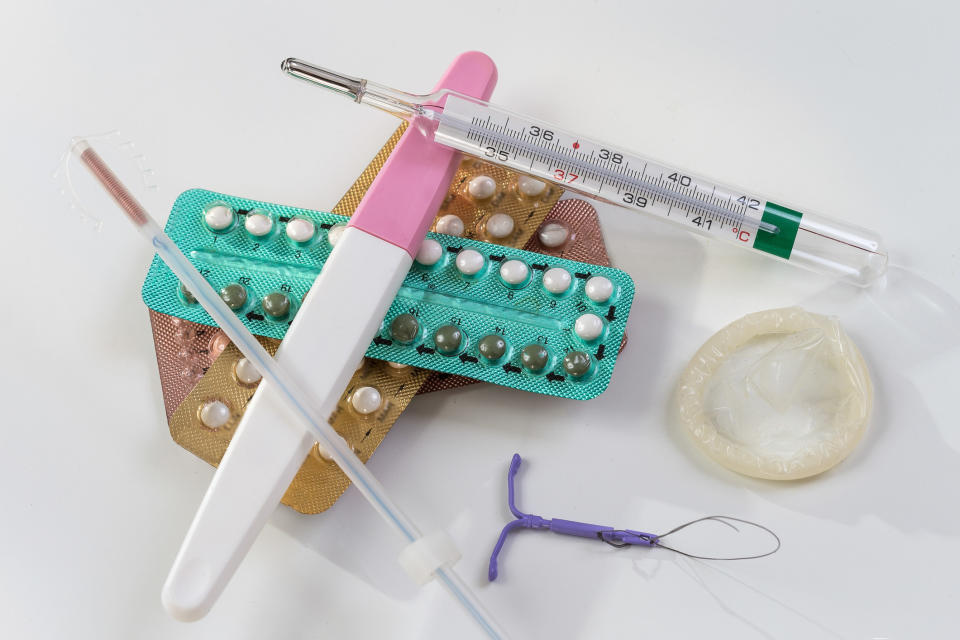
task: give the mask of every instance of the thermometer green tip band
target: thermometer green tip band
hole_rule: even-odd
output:
[[[759,228],[752,248],[786,259],[790,258],[800,225],[803,214],[799,212],[768,201],[763,209],[762,222],[774,225],[777,229],[777,233],[771,233]]]

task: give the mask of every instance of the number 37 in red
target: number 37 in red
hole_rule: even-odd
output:
[[[571,183],[575,181],[579,176],[579,175],[572,172],[567,172],[561,169],[554,170],[554,175],[555,179],[561,182]]]

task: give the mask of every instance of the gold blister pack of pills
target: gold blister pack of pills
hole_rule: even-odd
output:
[[[174,440],[210,464],[218,465],[260,381],[259,376],[233,344],[228,344],[206,373],[171,416],[169,423]],[[429,371],[364,358],[341,397],[328,422],[347,440],[362,461],[367,461],[428,375]],[[320,513],[333,505],[351,483],[343,473],[315,444],[281,501],[304,514]],[[261,342],[273,356],[280,341],[260,337]]]
[[[467,156],[461,163],[454,177],[449,191],[441,206],[432,229],[439,233],[464,237],[518,248],[522,247],[538,228],[562,193],[560,188]]]

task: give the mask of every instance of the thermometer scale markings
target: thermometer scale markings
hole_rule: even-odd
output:
[[[760,221],[766,203],[745,194],[737,197],[723,190],[718,194],[717,185],[608,147],[530,122],[521,124],[520,128],[509,128],[510,117],[499,123],[480,105],[450,96],[436,132],[449,144],[466,152],[484,156],[573,190],[582,191],[621,206],[628,205],[671,219],[706,234],[716,236],[732,232],[740,242],[751,243],[756,229],[776,233],[776,227]],[[683,219],[672,215],[676,211],[684,211]],[[631,160],[642,169],[631,168]]]
[[[549,145],[537,144],[537,138],[526,133],[526,128],[521,131],[511,130],[505,125],[494,125],[488,116],[487,122],[478,122],[475,117],[468,137],[477,141],[481,147],[495,142],[518,158],[526,155],[532,159],[528,169],[542,175],[561,169],[568,175],[576,176],[568,183],[556,178],[551,180],[569,186],[578,178],[593,178],[599,185],[591,191],[602,195],[604,185],[616,187],[618,195],[639,191],[650,201],[654,203],[661,201],[671,206],[665,214],[668,218],[674,207],[683,209],[689,218],[690,213],[707,216],[712,220],[719,220],[721,230],[725,222],[737,228],[744,218],[744,204],[733,204],[731,195],[727,201],[734,212],[724,210],[724,202],[714,196],[706,196],[716,201],[714,205],[718,210],[710,209],[707,203],[692,201],[702,196],[696,184],[690,184],[694,193],[683,198],[664,182],[662,173],[656,180],[656,184],[662,191],[653,190],[645,181],[645,173],[649,163],[645,162],[642,175],[630,169],[628,160],[621,170],[602,166],[612,164],[608,160],[596,165],[595,150],[589,156],[577,150],[571,151],[564,149],[557,141]],[[531,153],[530,148],[554,150],[555,155],[549,155],[540,151]],[[546,167],[546,172],[538,171],[533,167],[537,161]],[[583,157],[584,164],[576,164],[572,161],[577,156]],[[620,177],[624,173],[633,178],[633,182],[629,182]],[[522,146],[512,143],[511,139],[527,143]],[[492,131],[494,135],[485,135],[483,131]],[[574,141],[573,145],[579,150],[580,144]],[[597,172],[593,167],[599,167],[604,173]],[[588,187],[585,180],[580,183]],[[682,184],[679,189],[687,189]],[[716,186],[710,190],[715,193]]]

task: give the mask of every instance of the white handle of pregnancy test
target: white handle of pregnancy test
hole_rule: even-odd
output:
[[[161,593],[163,604],[172,616],[182,620],[198,620],[211,608],[287,489],[316,439],[301,423],[265,379],[252,399],[194,519]],[[297,379],[308,382],[310,389],[317,389],[320,415],[330,415],[394,298],[413,261],[404,249],[348,226],[303,303],[276,354],[277,361]],[[338,305],[335,314],[331,308],[336,300],[351,300],[349,305]]]

